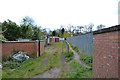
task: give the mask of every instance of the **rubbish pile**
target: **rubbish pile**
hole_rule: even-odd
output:
[[[15,51],[15,53],[14,51],[12,55],[11,55],[13,60],[21,61],[21,62],[25,60],[28,60],[29,58],[30,57],[26,55],[27,53],[28,52],[20,51]]]

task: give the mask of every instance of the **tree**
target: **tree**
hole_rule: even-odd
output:
[[[52,32],[52,36],[56,36],[56,31],[55,30]]]
[[[65,29],[63,27],[61,31],[62,36],[63,36]]]
[[[93,23],[88,24],[90,25],[85,25],[84,28],[84,33],[92,32],[94,25]]]
[[[28,25],[35,25],[35,21],[31,18],[29,16],[25,16],[21,21],[21,24],[23,24],[27,26]]]
[[[21,26],[20,24],[21,28],[21,36],[22,38],[26,38],[31,39],[33,37],[31,36],[33,32],[32,27],[35,26],[35,23],[33,19],[28,16],[25,16],[21,21]]]
[[[105,26],[101,24],[97,26],[97,30],[103,29]]]
[[[2,23],[2,31],[5,31],[3,34],[3,35],[7,39],[11,41],[13,41],[19,38],[19,35],[20,35],[20,27],[15,22],[13,22],[12,21],[8,19],[7,21],[5,21]],[[6,31],[5,30],[6,30]]]
[[[35,40],[40,40],[41,38],[41,32],[40,28],[42,27],[33,26],[32,29],[33,27],[33,32],[32,39]]]
[[[92,32],[93,30],[94,25],[95,24],[91,23],[88,25],[88,32]]]
[[[82,28],[85,28],[82,26],[77,26],[80,32],[79,31],[80,35],[82,32]]]

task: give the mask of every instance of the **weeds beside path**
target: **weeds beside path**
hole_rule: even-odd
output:
[[[89,68],[91,67],[85,64],[80,61],[80,57],[72,48],[68,42],[67,42],[71,51],[74,53],[74,60],[81,64],[85,67]]]

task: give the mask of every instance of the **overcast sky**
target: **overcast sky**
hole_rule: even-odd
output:
[[[118,1],[120,1],[120,0],[0,0],[0,22],[2,22],[5,20],[9,19],[17,23],[18,24],[20,24],[21,19],[25,16],[29,16],[34,19],[36,23],[38,26],[42,26],[44,28],[49,28],[53,30],[54,29],[60,28],[61,25],[65,25],[65,26],[70,24],[74,26],[85,25],[90,24],[88,23],[92,23],[96,26],[95,27],[100,24],[102,24],[108,27],[113,26],[118,24]]]

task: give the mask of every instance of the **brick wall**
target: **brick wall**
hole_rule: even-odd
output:
[[[120,34],[119,36],[120,30],[120,25],[116,25],[118,26],[115,26],[108,28],[100,30],[93,32],[93,78],[118,78],[120,75]]]
[[[41,41],[40,44],[40,53],[41,55],[44,51],[44,41]]]
[[[14,50],[18,50],[16,49],[22,50],[26,52],[28,53],[26,54],[32,55],[30,54],[35,54],[37,58],[38,56],[38,47],[37,49],[38,45],[37,41],[33,41],[29,42],[31,41],[27,41],[25,42],[8,42],[2,43],[2,56],[8,56],[12,54],[10,53]],[[40,41],[40,53],[41,55],[44,51],[44,41]]]

